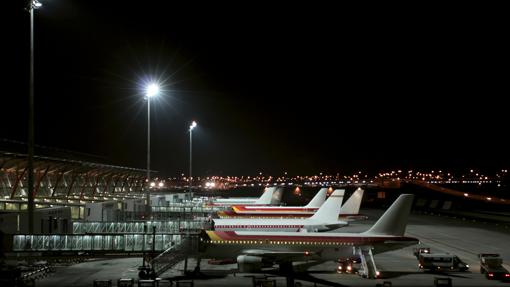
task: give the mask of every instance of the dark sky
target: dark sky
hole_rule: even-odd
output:
[[[140,168],[146,166],[146,103],[143,99],[143,83],[149,79],[160,79],[165,92],[152,103],[152,167],[166,175],[187,173],[189,136],[187,129],[192,119],[200,124],[193,134],[194,175],[272,173],[305,174],[399,167],[480,167],[497,168],[509,165],[508,114],[508,34],[503,21],[475,9],[468,12],[456,10],[430,13],[416,11],[380,13],[377,9],[353,11],[319,5],[267,6],[205,5],[197,3],[187,6],[173,4],[168,1],[42,1],[44,5],[35,15],[35,63],[36,144],[97,155],[103,162]],[[0,122],[0,138],[26,141],[28,82],[28,15],[16,1],[10,0],[11,5],[2,6],[2,17],[12,19],[9,25],[2,25],[3,71]]]

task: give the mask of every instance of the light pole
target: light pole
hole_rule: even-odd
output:
[[[146,88],[147,109],[147,125],[148,123],[147,130],[147,175],[146,198],[146,219],[150,219],[151,212],[150,195],[150,189],[151,185],[150,178],[150,105],[151,99],[159,94],[159,85],[154,83],[150,83]]]
[[[197,125],[196,121],[193,121],[189,128],[190,139],[189,144],[190,144],[189,151],[190,149],[189,160],[189,191],[191,194],[192,190],[192,131]]]
[[[27,164],[28,178],[28,224],[29,234],[33,234],[34,224],[34,173],[33,168],[34,146],[34,35],[34,10],[39,8],[43,5],[36,0],[30,0],[28,3],[27,9],[30,15],[30,61],[29,97],[28,142],[27,144],[28,148],[28,160]]]

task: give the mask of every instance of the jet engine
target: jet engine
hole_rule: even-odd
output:
[[[261,271],[261,268],[265,267],[269,267],[273,265],[265,261],[262,257],[246,255],[241,255],[237,257],[238,268],[239,272],[245,273],[249,273]]]

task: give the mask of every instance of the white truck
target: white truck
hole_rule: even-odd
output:
[[[438,253],[434,254],[426,253],[422,253],[418,255],[419,267],[420,269],[430,271],[436,272],[459,271],[466,271],[469,269],[469,265],[464,262],[457,256],[452,254],[446,253]]]

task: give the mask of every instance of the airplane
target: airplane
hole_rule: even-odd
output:
[[[420,243],[418,239],[404,236],[414,196],[410,194],[402,194],[397,199],[376,222],[371,228],[364,232],[358,233],[318,233],[296,232],[264,232],[242,231],[203,231],[200,240],[198,258],[213,258],[217,260],[227,260],[235,258],[238,264],[239,272],[259,272],[262,268],[271,267],[277,263],[281,270],[293,270],[293,262],[305,262],[310,266],[341,258],[348,258],[358,255],[361,260],[366,277],[376,278],[379,274],[372,255],[399,249]]]
[[[302,219],[294,218],[246,218],[224,219],[213,219],[213,229],[219,231],[241,230],[270,231],[326,231],[342,227],[349,224],[345,221],[338,221],[338,217],[340,210],[345,190],[339,189],[334,191],[321,207],[317,211],[316,213],[309,218]]]
[[[275,187],[266,187],[262,195],[258,198],[218,198],[212,201],[209,205],[220,206],[228,206],[240,204],[245,205],[264,205],[277,204],[280,202],[282,194],[282,189]]]
[[[241,218],[245,217],[256,218],[307,218],[312,216],[317,211],[324,201],[327,193],[327,188],[322,188],[306,206],[302,207],[272,206],[253,206],[235,205],[231,206],[231,210],[220,211],[217,213],[220,218]],[[359,212],[364,190],[359,187],[342,206],[339,215],[340,219],[353,220],[366,219],[366,216],[360,215]]]
[[[227,210],[218,212],[218,216],[221,218],[240,218],[248,216],[249,217],[263,217],[267,218],[272,217],[308,217],[314,214],[323,203],[325,202],[328,188],[321,188],[308,204],[304,206],[257,206],[235,205],[231,205],[231,210]]]

